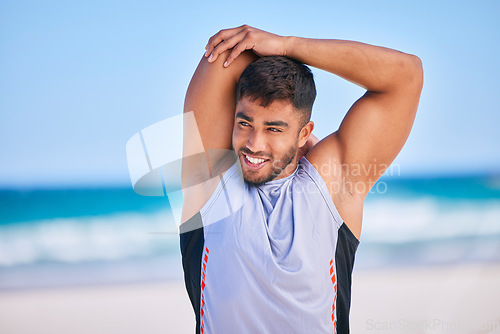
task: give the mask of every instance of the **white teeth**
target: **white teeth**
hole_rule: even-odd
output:
[[[253,164],[259,164],[265,161],[265,159],[258,159],[250,157],[246,155],[245,156],[249,162],[251,162]]]

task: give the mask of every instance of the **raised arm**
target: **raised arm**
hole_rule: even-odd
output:
[[[348,111],[338,130],[323,140],[310,151],[307,158],[318,164],[334,164],[341,175],[346,191],[354,196],[365,197],[373,185],[389,166],[401,150],[409,135],[416,114],[423,82],[422,65],[418,57],[390,49],[351,41],[333,40],[320,40],[292,37],[288,39],[287,55],[312,66],[331,72],[367,89],[366,93]],[[331,181],[339,182],[338,175],[321,175]]]
[[[210,197],[217,185],[219,176],[230,166],[232,156],[228,156],[227,152],[231,149],[231,139],[233,126],[236,94],[236,84],[242,72],[257,56],[251,51],[243,52],[229,69],[222,66],[230,51],[225,51],[216,62],[209,62],[206,57],[202,57],[189,85],[185,98],[184,113],[193,112],[196,126],[191,122],[191,118],[185,118],[184,127],[182,173],[183,201],[181,223],[185,222],[198,212]],[[204,154],[194,154],[192,153],[205,152]]]

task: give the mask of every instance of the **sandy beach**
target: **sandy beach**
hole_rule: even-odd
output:
[[[142,333],[146,334],[167,333],[194,333],[195,321],[193,312],[183,282],[179,281],[162,283],[146,283],[126,285],[96,286],[0,292],[0,334],[57,334],[61,333],[84,334],[123,334]]]
[[[352,304],[351,309],[351,333],[500,333],[500,264],[461,264],[437,267],[388,269],[380,270],[354,272],[353,277]]]
[[[464,264],[448,266],[354,271],[351,315],[351,333],[500,333],[500,264]],[[88,333],[96,334],[183,333],[194,333],[194,316],[183,284],[180,280],[169,282],[45,289],[4,291],[0,293],[0,334]]]

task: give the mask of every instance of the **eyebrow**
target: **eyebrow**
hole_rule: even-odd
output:
[[[287,123],[283,121],[268,121],[263,124],[267,126],[272,126],[287,127],[289,126],[288,123]],[[250,122],[253,122],[253,119],[242,112],[238,112],[236,115],[237,118],[240,118]]]

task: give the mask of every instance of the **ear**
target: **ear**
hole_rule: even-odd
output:
[[[299,133],[298,139],[299,137],[298,147],[303,147],[307,142],[314,128],[314,123],[311,121],[310,121],[305,125],[303,126]]]

